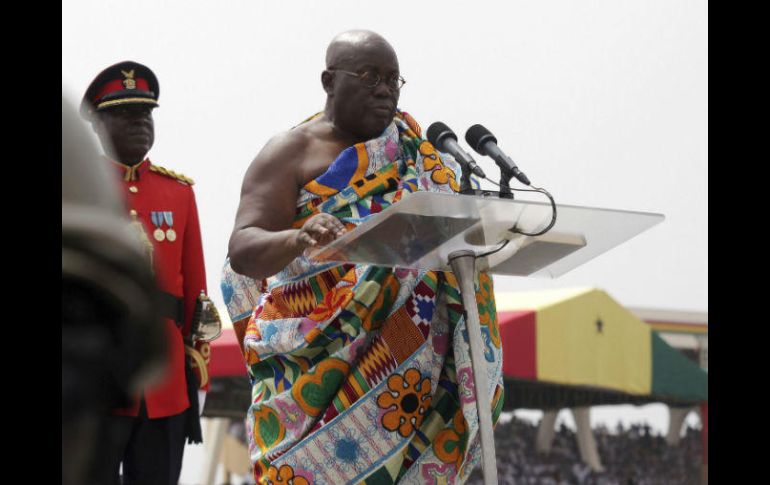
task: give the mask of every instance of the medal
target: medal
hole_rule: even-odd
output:
[[[174,242],[177,236],[175,231],[173,228],[173,212],[169,211],[166,211],[162,213],[164,219],[166,223],[169,227],[166,232],[165,235],[169,242]]]
[[[156,240],[160,242],[164,241],[166,238],[165,232],[161,229],[162,221],[160,212],[151,211],[151,219],[153,224],[156,228],[153,235]]]

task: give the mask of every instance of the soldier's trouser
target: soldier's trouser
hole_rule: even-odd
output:
[[[148,419],[144,399],[142,399],[138,417],[112,416],[108,419],[113,436],[109,458],[109,478],[104,484],[115,485],[177,485],[181,470],[185,441],[185,412],[165,418]],[[119,468],[121,461],[123,465],[123,481],[119,480]]]

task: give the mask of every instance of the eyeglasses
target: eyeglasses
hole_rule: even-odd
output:
[[[358,78],[363,85],[369,88],[374,89],[382,80],[381,76],[376,71],[366,71],[362,73],[358,73],[335,68],[331,68],[327,70],[341,72]],[[407,81],[399,75],[394,75],[385,81],[387,86],[396,90],[400,90]]]

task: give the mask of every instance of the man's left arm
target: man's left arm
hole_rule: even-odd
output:
[[[204,261],[202,248],[201,235],[197,206],[193,190],[190,188],[189,195],[187,224],[185,229],[182,253],[182,267],[184,298],[184,318],[183,335],[188,342],[192,332],[193,318],[198,298],[202,291],[207,291]],[[209,387],[208,380],[208,364],[210,353],[209,344],[204,342],[194,342],[194,346],[204,359],[206,363],[206,369],[193,368],[201,383],[202,379],[207,381],[202,390],[207,391]],[[193,359],[193,367],[197,360]]]

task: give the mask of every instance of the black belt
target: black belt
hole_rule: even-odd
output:
[[[183,323],[184,311],[184,303],[183,299],[162,291],[159,294],[159,304],[162,316],[170,318],[175,322],[177,326],[181,327]]]

